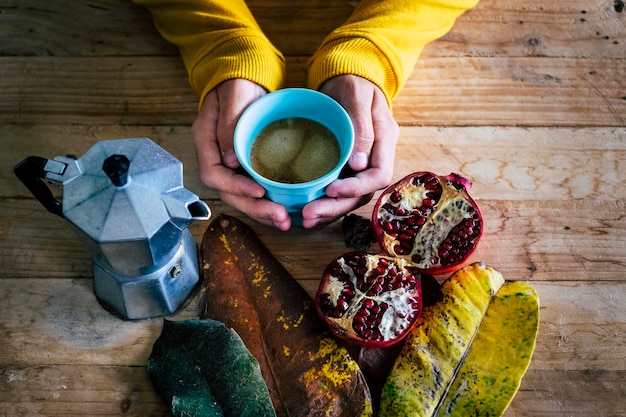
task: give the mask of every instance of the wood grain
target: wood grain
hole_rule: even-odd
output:
[[[87,415],[105,414],[123,403],[132,406],[136,415],[153,415],[159,411],[158,401],[149,388],[144,366],[150,351],[151,343],[160,333],[160,321],[155,319],[138,322],[121,322],[102,310],[92,298],[89,280],[1,279],[0,296],[11,303],[0,303],[0,313],[3,318],[2,332],[10,337],[0,340],[0,403],[4,410],[20,410],[21,404],[30,406],[29,411],[41,414],[23,414],[26,407],[17,415],[66,415],[81,409]],[[622,380],[626,363],[623,354],[626,330],[626,312],[621,308],[626,289],[624,282],[588,282],[581,283],[536,282],[531,285],[538,290],[542,305],[540,331],[529,375],[523,379],[520,393],[505,416],[532,415],[571,415],[580,406],[594,415],[591,409],[595,396],[600,395],[613,399],[603,409],[610,415],[618,415],[624,402]],[[174,319],[190,318],[196,314],[195,297]],[[84,318],[80,321],[73,320],[75,314]],[[582,399],[572,393],[581,390]],[[90,406],[99,408],[97,412],[89,411]],[[604,346],[600,355],[596,346]]]
[[[420,61],[403,91],[393,103],[395,117],[400,125],[468,126],[477,125],[540,126],[601,126],[624,127],[626,120],[626,82],[623,76],[624,63],[620,60],[604,59],[585,60],[542,58],[469,58],[425,58]],[[0,124],[134,124],[149,125],[192,124],[197,107],[197,99],[188,86],[184,69],[178,57],[129,57],[51,58],[47,57],[25,58],[0,57],[0,88],[4,93],[0,98]],[[290,86],[304,86],[303,70],[306,59],[287,59],[287,65],[293,67],[286,83]]]
[[[623,243],[626,239],[626,221],[623,214],[626,210],[625,201],[576,201],[574,208],[571,201],[503,201],[481,200],[480,205],[486,220],[485,235],[472,259],[485,261],[500,270],[507,279],[538,281],[575,281],[598,280],[619,281],[623,279],[624,260]],[[7,268],[3,273],[4,278],[81,278],[93,276],[90,255],[78,241],[64,221],[47,212],[36,201],[4,199],[0,203],[0,238],[2,259],[11,260],[20,268]],[[322,270],[333,259],[346,251],[340,224],[331,225],[323,232],[299,229],[297,233],[284,233],[257,225],[248,220],[270,250],[289,271],[313,296]],[[209,201],[214,213],[239,214],[218,201]],[[207,225],[204,221],[191,226],[192,235],[199,239]],[[356,211],[363,215],[370,215],[371,204]]]
[[[500,56],[523,57],[623,58],[623,47],[626,40],[626,13],[617,11],[619,2],[578,0],[565,2],[537,0],[526,1],[522,4],[515,0],[482,0],[477,6],[460,17],[452,32],[426,48],[423,56]],[[177,49],[159,37],[146,10],[127,1],[103,0],[76,3],[69,9],[65,3],[40,0],[10,0],[4,2],[0,16],[0,56],[177,56]],[[247,4],[267,36],[286,56],[310,56],[327,34],[348,18],[357,2],[345,0],[321,0],[298,2],[251,0]]]
[[[401,128],[393,179],[418,170],[459,173],[473,180],[472,193],[481,205],[486,223],[485,234],[472,260],[482,260],[500,270],[508,280],[525,280],[538,291],[541,304],[539,338],[531,366],[505,417],[626,416],[626,316],[623,301],[626,297],[626,53],[626,12],[621,1],[482,0],[477,7],[462,15],[450,33],[427,46],[406,85],[392,106]],[[218,201],[214,192],[201,185],[190,130],[197,108],[197,98],[192,94],[176,47],[160,38],[147,11],[127,0],[96,0],[67,3],[41,0],[7,0],[0,4],[0,181],[0,416],[168,416],[168,407],[154,392],[144,365],[161,327],[161,318],[126,323],[102,310],[93,293],[91,254],[78,241],[63,220],[46,212],[14,177],[10,168],[27,156],[82,155],[100,139],[149,136],[183,162],[185,186],[207,201],[213,211],[240,216],[310,295],[316,292],[320,273],[329,261],[347,251],[338,222],[322,230],[294,230],[286,233],[261,226]],[[247,3],[270,40],[287,56],[287,86],[303,86],[305,64],[327,33],[348,17],[357,2],[345,0],[251,0]],[[170,319],[179,320],[198,316],[196,294]],[[208,223],[199,221],[190,228],[198,242]],[[373,202],[356,211],[369,217]]]
[[[152,388],[145,366],[43,365],[1,365],[0,367],[0,412],[7,416],[27,416],[31,417],[48,416],[135,416],[142,415],[154,417],[172,416],[167,407]]]
[[[441,127],[401,126],[393,180],[397,180],[410,172],[427,170],[442,174],[456,172],[472,180],[474,195],[480,200],[602,200],[617,201],[626,199],[626,188],[620,186],[626,176],[626,129],[619,127],[585,128],[536,127],[528,128],[506,127]],[[40,123],[35,125],[25,124],[0,125],[0,137],[7,152],[0,153],[0,162],[6,169],[0,171],[0,197],[32,197],[25,187],[16,180],[10,168],[29,155],[37,155],[49,158],[59,155],[81,156],[98,141],[126,137],[150,137],[183,163],[185,186],[205,199],[215,199],[215,193],[203,186],[199,179],[196,157],[189,126],[133,125],[69,125]]]

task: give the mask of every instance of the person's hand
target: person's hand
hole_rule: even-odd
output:
[[[291,220],[284,206],[263,198],[265,191],[263,187],[250,178],[235,171],[240,165],[234,152],[233,139],[235,126],[243,111],[254,101],[267,93],[265,89],[255,83],[242,79],[233,79],[222,83],[207,94],[197,117],[192,125],[192,134],[196,148],[201,180],[205,185],[216,190],[221,200],[263,224],[272,225],[281,230],[288,230],[291,225]]]
[[[354,75],[341,75],[330,79],[323,84],[320,91],[335,99],[343,106],[351,118],[355,131],[355,146],[348,163],[349,167],[357,174],[350,177],[337,180],[327,186],[326,197],[314,201],[306,205],[302,212],[303,218],[302,227],[310,228],[330,223],[347,213],[366,204],[372,199],[374,192],[388,186],[392,179],[395,157],[395,149],[399,134],[399,127],[392,115],[384,94],[376,85],[365,79]]]

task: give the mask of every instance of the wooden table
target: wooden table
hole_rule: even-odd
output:
[[[626,14],[621,0],[485,0],[461,17],[451,33],[427,47],[402,94],[393,103],[401,129],[395,178],[417,170],[461,173],[474,181],[473,192],[484,212],[487,231],[473,260],[482,260],[501,271],[507,279],[528,281],[541,297],[541,319],[537,346],[530,368],[506,416],[626,416]],[[102,310],[94,297],[91,258],[63,220],[46,212],[14,177],[11,168],[26,156],[81,155],[100,139],[149,136],[183,162],[185,185],[208,202],[213,211],[237,215],[199,182],[190,129],[196,110],[196,97],[191,93],[177,50],[159,37],[146,10],[124,0],[63,1],[7,0],[0,2],[0,208],[0,416],[167,416],[169,407],[156,395],[146,373],[145,362],[161,329],[161,318],[127,323]],[[290,86],[302,85],[304,62],[327,33],[350,14],[352,1],[332,0],[304,2],[255,0],[248,2],[263,28],[288,59]],[[345,250],[339,223],[318,231],[294,230],[282,233],[247,220],[268,247],[311,295],[315,292],[322,267]],[[197,313],[197,297],[191,299],[172,319],[193,318]],[[199,241],[208,223],[200,221],[190,228]],[[368,217],[372,203],[357,212]]]

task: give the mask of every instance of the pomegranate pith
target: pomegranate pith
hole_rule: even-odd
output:
[[[422,304],[420,274],[405,260],[369,254],[363,251],[348,252],[330,263],[324,271],[316,297],[316,308],[321,318],[326,321],[334,334],[350,343],[368,347],[385,347],[400,341],[415,324],[421,312]]]
[[[455,269],[467,259],[475,249],[483,230],[483,220],[478,206],[468,193],[471,183],[457,174],[439,176],[430,172],[417,172],[407,176],[389,187],[381,194],[373,211],[372,223],[379,244],[384,251],[391,256],[404,258],[421,270],[436,274],[445,274]]]

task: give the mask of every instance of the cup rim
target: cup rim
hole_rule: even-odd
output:
[[[279,188],[286,190],[296,190],[315,186],[327,182],[341,171],[347,163],[354,147],[354,128],[347,112],[338,102],[331,97],[316,90],[298,87],[296,88],[285,88],[271,92],[254,101],[241,115],[236,125],[234,132],[234,148],[237,158],[244,169],[258,182],[262,181],[264,185]],[[259,174],[248,162],[248,158],[242,155],[243,149],[239,146],[236,139],[240,130],[240,122],[257,108],[261,106],[267,101],[282,95],[294,93],[315,96],[328,102],[330,106],[334,107],[336,112],[346,119],[350,136],[352,139],[346,153],[342,155],[334,168],[322,176],[306,182],[294,183],[288,183],[276,181]],[[308,118],[322,124],[324,123],[314,118]]]

